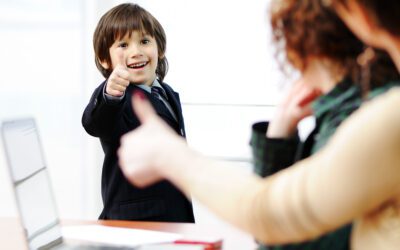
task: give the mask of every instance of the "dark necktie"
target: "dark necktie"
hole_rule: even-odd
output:
[[[151,86],[151,95],[157,99],[162,105],[164,107],[167,109],[169,114],[171,114],[171,115],[176,122],[177,120],[177,118],[174,112],[171,108],[168,103],[168,98],[164,89],[160,88],[162,87],[153,86],[152,88]]]
[[[168,100],[167,96],[165,92],[161,87],[154,86],[152,87],[151,88],[151,94],[155,97],[160,100],[161,96],[166,102]]]

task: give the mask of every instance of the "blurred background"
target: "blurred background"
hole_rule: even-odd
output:
[[[98,20],[107,10],[124,1],[102,0],[0,0],[0,91],[0,120],[6,120],[34,116],[38,125],[61,219],[97,219],[102,207],[100,192],[100,180],[103,156],[99,140],[86,134],[81,124],[82,113],[93,91],[104,79],[95,67],[92,45],[92,35]],[[235,163],[237,167],[245,168],[251,171],[251,157],[249,143],[251,126],[254,122],[270,118],[286,84],[275,58],[267,15],[268,0],[249,1],[233,0],[203,0],[199,1],[173,0],[137,0],[136,2],[153,14],[162,23],[167,35],[167,57],[171,67],[165,79],[181,95],[189,145],[206,155]],[[13,216],[17,213],[2,149],[0,155],[0,216]],[[208,223],[214,219],[196,202],[195,207],[197,222]]]

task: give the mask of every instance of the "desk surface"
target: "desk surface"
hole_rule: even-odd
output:
[[[246,250],[255,249],[256,245],[254,239],[249,235],[228,225],[223,225],[211,226],[187,223],[171,223],[124,221],[80,221],[69,220],[63,221],[63,225],[74,225],[91,224],[120,227],[129,228],[144,229],[178,233],[185,237],[196,236],[214,236],[223,238],[223,249],[228,250]],[[17,250],[26,249],[23,236],[22,229],[16,218],[0,218],[0,243],[2,249]]]

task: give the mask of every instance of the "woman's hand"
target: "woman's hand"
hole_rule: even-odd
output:
[[[121,139],[121,145],[118,151],[119,163],[123,172],[128,180],[133,184],[140,187],[149,185],[162,179],[168,175],[168,165],[173,164],[182,157],[187,148],[185,141],[179,136],[167,125],[160,119],[147,99],[140,91],[137,91],[132,98],[132,105],[138,117],[142,124],[136,129],[124,135]]]
[[[270,138],[288,138],[293,136],[297,129],[297,126],[300,121],[306,117],[312,114],[311,102],[321,95],[320,91],[306,84],[302,80],[298,80],[294,85],[284,99],[282,103],[278,105],[276,114],[273,119],[270,123],[267,132],[266,136]]]

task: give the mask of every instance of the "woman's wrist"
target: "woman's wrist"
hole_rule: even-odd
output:
[[[160,157],[156,157],[155,161],[155,165],[156,171],[160,173],[163,177],[170,180],[172,175],[173,178],[177,173],[184,171],[185,167],[191,165],[190,154],[191,156],[191,151],[187,145],[186,141],[182,138],[178,136],[174,137],[176,138],[171,139],[170,143],[164,146],[168,150],[163,150],[159,152]]]
[[[282,122],[280,123],[273,121],[272,120],[266,132],[266,137],[271,138],[288,138],[293,136],[296,130],[295,128],[293,129],[288,127],[287,124]]]

